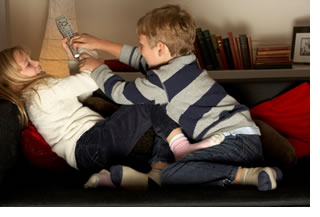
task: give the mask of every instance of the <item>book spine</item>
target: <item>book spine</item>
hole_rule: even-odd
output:
[[[244,68],[245,69],[249,69],[251,68],[250,57],[248,46],[248,42],[247,37],[245,34],[241,34],[239,35],[240,45],[241,49],[243,58]]]
[[[203,61],[204,63],[205,69],[209,69],[207,70],[213,69],[213,65],[211,64],[209,52],[206,46],[201,28],[197,28],[196,30],[196,34],[198,41],[200,49],[201,55],[203,57]]]
[[[288,69],[292,68],[292,64],[279,65],[275,64],[268,65],[264,64],[260,65],[255,64],[255,67],[253,68],[258,69]]]
[[[252,69],[254,68],[254,64],[253,49],[251,36],[248,36],[248,45],[250,60],[250,68]]]
[[[213,45],[216,55],[217,60],[219,67],[220,70],[223,70],[224,68],[222,61],[222,60],[219,49],[216,36],[214,33],[212,36],[212,41]]]
[[[196,55],[200,68],[204,69],[205,67],[204,61],[202,56],[201,53],[199,43],[199,41],[196,35],[196,38],[194,42],[195,55]]]
[[[223,44],[225,51],[227,59],[228,65],[229,65],[229,69],[234,69],[234,65],[232,55],[230,46],[229,41],[229,39],[227,38],[223,38]]]
[[[257,55],[276,55],[287,54],[289,55],[291,51],[289,50],[281,50],[265,51],[260,51],[259,48],[257,51]]]
[[[210,60],[210,62],[213,67],[213,69],[219,69],[218,62],[217,63],[216,53],[214,49],[213,44],[211,37],[211,34],[209,30],[204,30],[203,33],[204,40],[207,48],[209,52]]]
[[[228,63],[227,60],[226,54],[224,49],[222,36],[217,36],[217,42],[220,53],[221,58],[223,66],[223,67],[225,70],[229,69]]]
[[[240,69],[244,69],[243,60],[243,58],[240,44],[239,37],[235,37],[235,43],[238,51],[239,59],[239,67]]]
[[[239,69],[239,66],[236,52],[235,47],[234,39],[233,36],[232,32],[228,32],[227,34],[229,41],[229,43],[231,51],[233,61],[234,65],[234,69]]]
[[[259,47],[258,50],[263,51],[267,51],[282,50],[289,50],[292,48],[289,46],[278,46],[276,47]]]

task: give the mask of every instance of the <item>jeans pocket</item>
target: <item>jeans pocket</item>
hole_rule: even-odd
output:
[[[91,148],[86,147],[86,152],[87,166],[85,166],[89,169],[93,169],[102,168],[103,166],[103,164],[98,161],[102,158],[101,157],[99,151],[95,150],[93,151],[89,149]]]

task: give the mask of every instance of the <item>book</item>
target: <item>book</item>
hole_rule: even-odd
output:
[[[234,69],[234,65],[231,51],[229,40],[228,38],[223,38],[223,44],[226,55],[229,68],[230,69]]]
[[[249,69],[251,68],[250,57],[248,45],[248,41],[247,36],[246,34],[240,34],[239,36],[240,44],[243,60],[244,69]]]
[[[259,50],[259,47],[257,50],[257,55],[276,55],[285,54],[289,54],[292,52],[289,50],[273,50],[263,51]]]
[[[270,46],[268,47],[258,47],[257,50],[255,64],[255,68],[258,69],[266,69],[287,68],[291,68],[292,66],[292,61],[290,60],[290,56],[291,50],[289,46]]]
[[[236,53],[234,40],[232,32],[228,32],[227,34],[229,41],[230,48],[232,56],[234,67],[234,69],[239,69],[239,67],[237,55]]]
[[[248,46],[250,58],[250,68],[253,68],[254,67],[254,63],[253,50],[252,41],[251,36],[248,36]]]
[[[258,65],[260,64],[255,64],[254,67],[256,69],[288,69],[292,68],[292,64],[284,64],[286,65],[281,64],[277,65],[279,64],[267,64],[269,65],[264,64]]]
[[[214,49],[213,44],[211,37],[211,34],[209,30],[204,30],[203,33],[203,37],[209,54],[210,60],[210,62],[213,67],[212,69],[219,69],[218,62],[216,57],[216,53]]]
[[[229,68],[226,55],[225,52],[223,44],[223,41],[222,36],[216,36],[217,40],[218,47],[220,52],[220,54],[223,66],[225,70],[229,69]]]
[[[219,46],[218,48],[217,38],[215,34],[213,34],[212,37],[212,41],[214,49],[216,53],[216,56],[220,71],[221,70],[225,69],[224,68],[222,61],[222,59],[220,53]]]
[[[288,60],[257,60],[255,64],[257,65],[261,64],[259,65],[264,64],[270,64],[268,65],[272,64],[276,64],[278,65],[283,64],[287,65],[285,64],[292,64],[292,61]]]
[[[201,53],[199,43],[199,41],[196,35],[196,38],[194,42],[194,46],[195,54],[197,58],[200,68],[204,69],[205,67],[204,61],[202,56]]]
[[[235,37],[235,43],[238,51],[239,61],[239,67],[240,69],[244,69],[243,60],[242,53],[240,45],[239,37]]]
[[[263,51],[267,51],[282,50],[289,50],[292,48],[289,46],[273,46],[269,47],[260,47],[256,49],[258,50]]]
[[[210,58],[209,51],[207,49],[206,44],[204,40],[203,34],[201,28],[197,28],[196,31],[196,37],[198,40],[198,42],[200,50],[201,55],[203,59],[204,67],[206,69],[213,69],[213,67],[210,62]]]

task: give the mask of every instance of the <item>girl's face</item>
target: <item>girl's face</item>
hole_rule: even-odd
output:
[[[29,55],[28,55],[24,52],[15,52],[14,57],[17,63],[21,68],[22,69],[18,72],[21,74],[28,77],[32,77],[37,75],[38,74],[42,72],[41,67],[39,61],[35,61],[31,59]]]

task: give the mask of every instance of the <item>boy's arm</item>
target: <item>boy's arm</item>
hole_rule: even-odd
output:
[[[137,47],[135,47],[128,45],[124,44],[122,47],[119,60],[124,63],[136,69],[144,74],[146,74],[148,67],[147,63],[143,56],[141,54]]]
[[[99,88],[111,99],[115,102],[119,104],[149,104],[147,103],[156,104],[164,104],[168,102],[168,98],[166,93],[159,79],[155,74],[149,76],[145,78],[138,78],[134,81],[126,81],[118,75],[112,73],[107,65],[102,65],[97,68],[91,73],[91,77],[95,80]]]
[[[122,48],[122,44],[117,43],[110,41],[97,38],[88,34],[83,33],[85,34],[80,34],[75,36],[70,39],[70,44],[76,49],[81,48],[93,50],[101,50],[109,53],[118,59],[120,58],[120,53]]]

